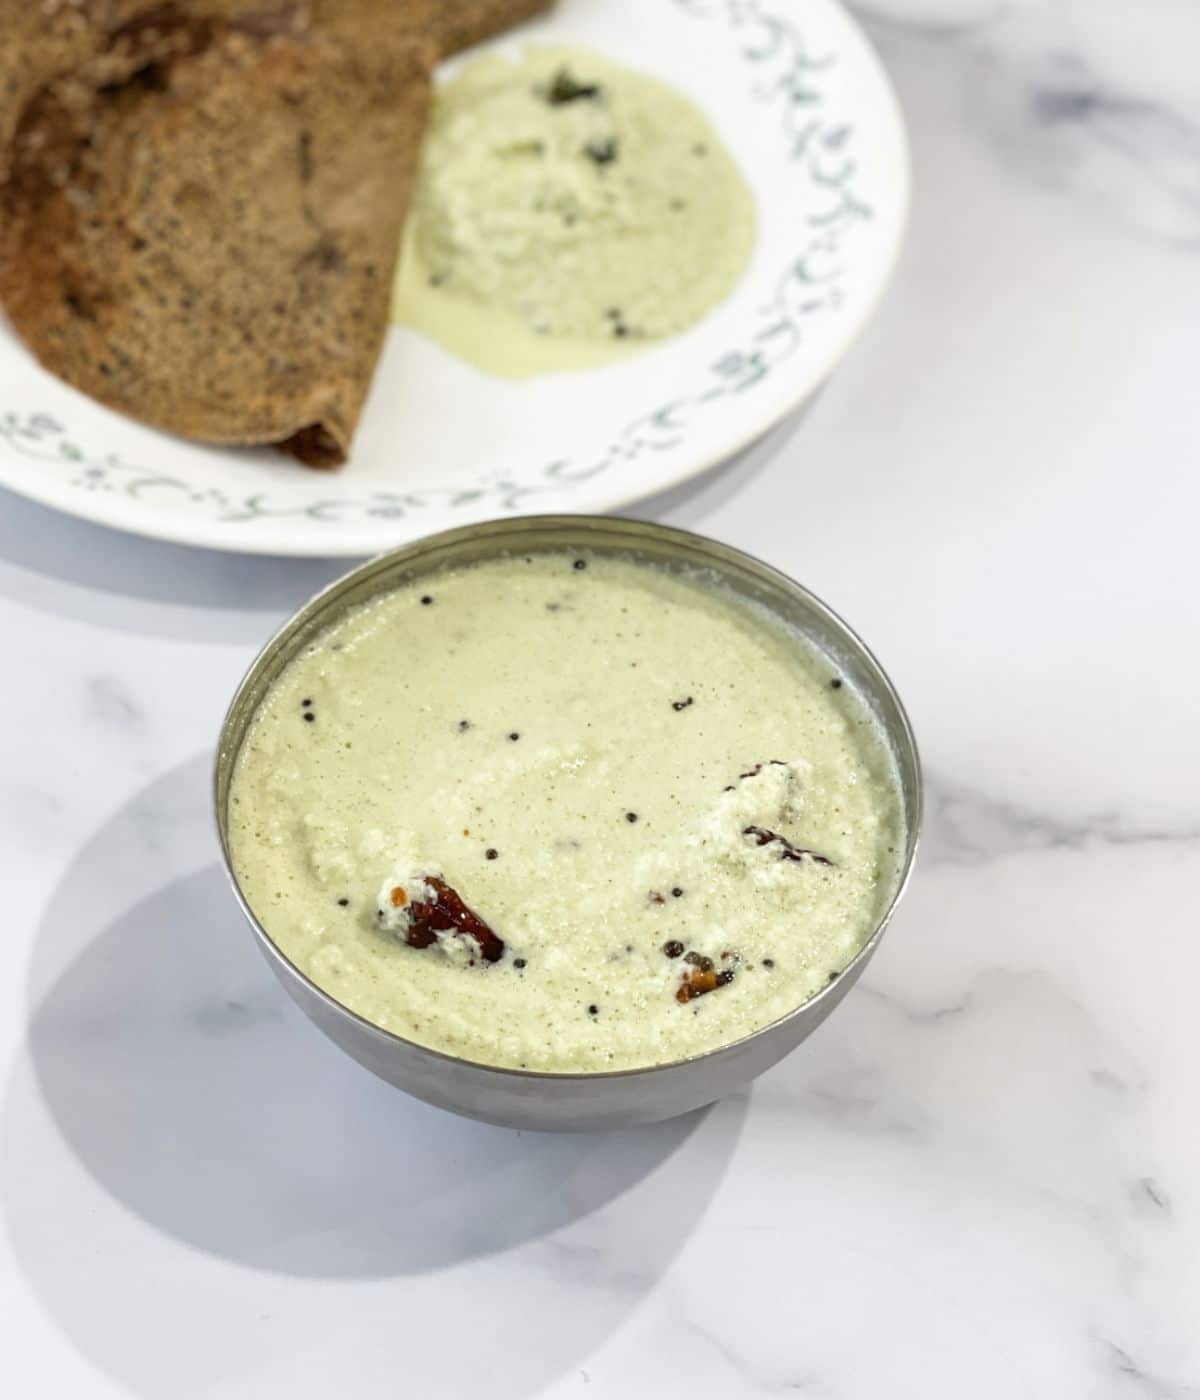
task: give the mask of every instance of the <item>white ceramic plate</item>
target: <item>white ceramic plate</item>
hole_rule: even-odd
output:
[[[714,465],[767,430],[819,386],[866,322],[889,277],[901,239],[910,187],[906,143],[895,99],[881,67],[858,28],[833,0],[562,0],[554,14],[501,42],[505,48],[538,41],[581,44],[673,83],[705,109],[743,167],[758,203],[759,237],[750,269],[732,296],[695,328],[636,357],[602,369],[507,382],[484,375],[411,331],[391,330],[347,466],[335,473],[315,472],[269,451],[206,448],[139,425],[94,403],[42,371],[7,327],[0,329],[0,483],[40,502],[125,530],[185,543],[261,554],[354,555],[378,552],[420,534],[506,513],[609,511],[671,486]]]

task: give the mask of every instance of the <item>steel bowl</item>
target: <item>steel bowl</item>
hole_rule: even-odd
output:
[[[215,764],[216,819],[225,866],[238,901],[269,964],[295,1002],[326,1035],[368,1070],[420,1099],[467,1116],[502,1125],[541,1130],[608,1129],[663,1119],[695,1109],[742,1087],[791,1052],[840,1004],[873,956],[908,881],[916,853],[922,806],[922,784],[917,748],[907,716],[885,672],[862,641],[824,602],[778,571],[740,551],[695,534],[655,524],[606,517],[542,516],[499,520],[442,532],[371,560],[328,586],[297,612],[264,647],[238,687],[222,724]],[[766,610],[822,650],[878,720],[898,773],[906,836],[899,881],[871,936],[836,981],[783,1017],[721,1048],[665,1064],[617,1071],[555,1073],[490,1066],[435,1051],[375,1025],[343,1006],[296,967],[272,941],[237,883],[229,847],[227,801],[238,752],[261,702],[287,664],[344,613],[393,588],[449,566],[460,566],[499,556],[586,549],[709,576],[740,597]]]

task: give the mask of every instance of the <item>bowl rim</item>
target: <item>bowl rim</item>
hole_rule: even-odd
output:
[[[224,870],[236,901],[262,948],[335,1015],[345,1017],[372,1037],[447,1064],[507,1079],[564,1084],[635,1078],[710,1061],[777,1030],[836,993],[843,979],[853,982],[880,943],[911,880],[921,836],[924,808],[924,779],[918,746],[909,716],[886,670],[856,631],[820,597],[781,570],[745,550],[692,530],[643,519],[592,514],[532,514],[507,516],[437,531],[366,559],[327,583],[290,614],[257,651],[238,683],[222,718],[212,766],[213,815]],[[345,1005],[301,970],[267,932],[246,897],[235,874],[220,794],[222,773],[227,753],[230,779],[257,708],[243,726],[235,748],[230,748],[231,734],[243,700],[263,668],[294,632],[321,613],[334,597],[362,575],[386,568],[391,561],[456,542],[466,536],[501,534],[524,526],[628,529],[633,540],[648,533],[687,548],[714,546],[800,598],[834,625],[876,670],[884,694],[895,710],[897,734],[888,734],[888,742],[905,748],[912,767],[912,815],[906,826],[906,852],[894,889],[871,934],[837,976],[814,994],[778,1017],[730,1041],[673,1060],[618,1069],[557,1071],[495,1065],[436,1049],[381,1026]],[[698,566],[712,568],[712,560],[696,559]]]

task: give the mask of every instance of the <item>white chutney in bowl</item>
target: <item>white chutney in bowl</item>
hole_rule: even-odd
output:
[[[581,528],[578,546],[552,541],[414,572],[315,626],[258,697],[230,768],[224,811],[228,857],[242,897],[274,946],[306,980],[357,1017],[408,1043],[485,1067],[575,1075],[642,1069],[705,1055],[774,1024],[828,989],[880,928],[907,871],[913,843],[895,753],[878,713],[839,659],[699,560],[666,566],[634,549],[593,548]]]

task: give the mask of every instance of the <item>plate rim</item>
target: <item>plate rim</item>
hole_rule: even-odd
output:
[[[723,465],[768,434],[812,397],[836,370],[876,312],[892,282],[910,221],[913,183],[911,145],[901,106],[891,77],[862,25],[841,0],[821,0],[823,7],[845,27],[861,67],[869,70],[879,96],[881,117],[895,141],[897,160],[890,240],[877,259],[861,299],[844,315],[822,359],[797,370],[790,388],[761,421],[695,436],[693,450],[682,449],[679,463],[643,486],[629,479],[606,486],[598,482],[577,510],[567,503],[552,505],[555,514],[609,514],[666,492]],[[239,532],[235,522],[130,510],[128,500],[87,494],[72,484],[23,468],[17,459],[0,454],[0,486],[34,503],[105,528],[161,542],[224,553],[283,558],[362,558],[399,547],[409,540],[453,526],[436,520],[414,532],[396,532],[396,520],[356,524],[353,531],[333,536],[323,527],[297,521],[286,531],[266,531],[254,536]],[[490,508],[477,515],[467,512],[457,520],[463,524],[521,513]]]

